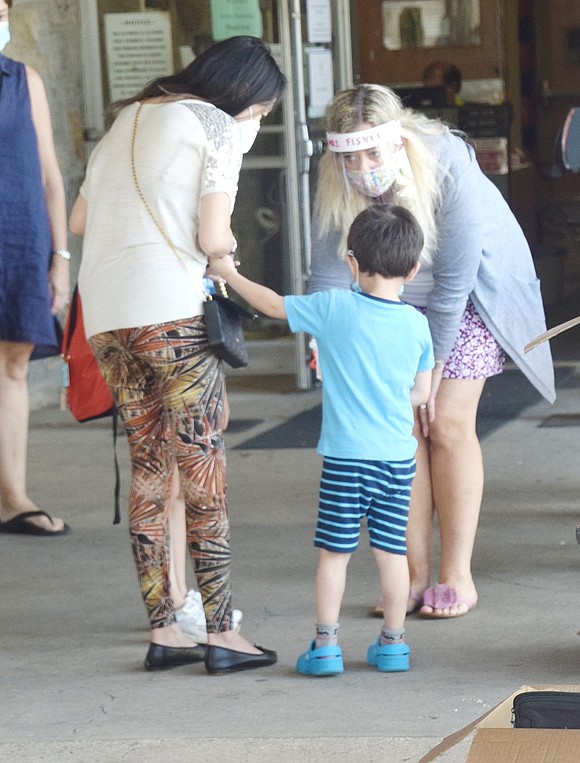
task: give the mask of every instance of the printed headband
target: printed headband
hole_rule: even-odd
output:
[[[400,122],[397,120],[392,120],[377,126],[355,132],[343,133],[327,133],[326,135],[329,152],[346,152],[362,150],[369,148],[379,147],[385,142],[396,144],[402,144],[402,140],[400,132]]]

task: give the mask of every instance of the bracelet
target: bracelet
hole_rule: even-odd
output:
[[[229,253],[232,257],[234,257],[237,251],[238,245],[237,239],[234,236],[232,246]]]
[[[434,364],[436,368],[437,367],[444,367],[446,362],[447,361],[443,360],[439,359],[441,360],[435,360]]]
[[[54,249],[52,250],[51,251],[51,255],[58,255],[64,259],[64,260],[69,261],[71,260],[71,255],[70,251],[62,249]]]

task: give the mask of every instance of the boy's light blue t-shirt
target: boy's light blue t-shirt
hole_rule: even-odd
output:
[[[349,459],[400,461],[414,457],[417,443],[412,433],[413,417],[410,395],[417,372],[431,370],[435,362],[427,318],[407,303],[390,301],[341,289],[334,289],[305,296],[288,296],[283,299],[292,332],[307,332],[316,338],[322,375],[323,411],[321,432],[317,450],[324,456]]]

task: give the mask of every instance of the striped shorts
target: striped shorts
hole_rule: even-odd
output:
[[[335,552],[350,553],[355,551],[359,542],[361,519],[366,516],[371,547],[401,555],[406,555],[406,532],[408,520],[411,487],[415,473],[415,458],[397,462],[366,460],[350,460],[325,457],[321,477],[318,518],[314,546]]]

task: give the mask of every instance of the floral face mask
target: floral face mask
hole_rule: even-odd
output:
[[[364,170],[346,169],[346,173],[349,180],[356,189],[364,195],[369,197],[376,198],[381,196],[388,191],[395,181],[398,173],[398,165],[392,161],[385,165],[384,164],[370,170]]]

